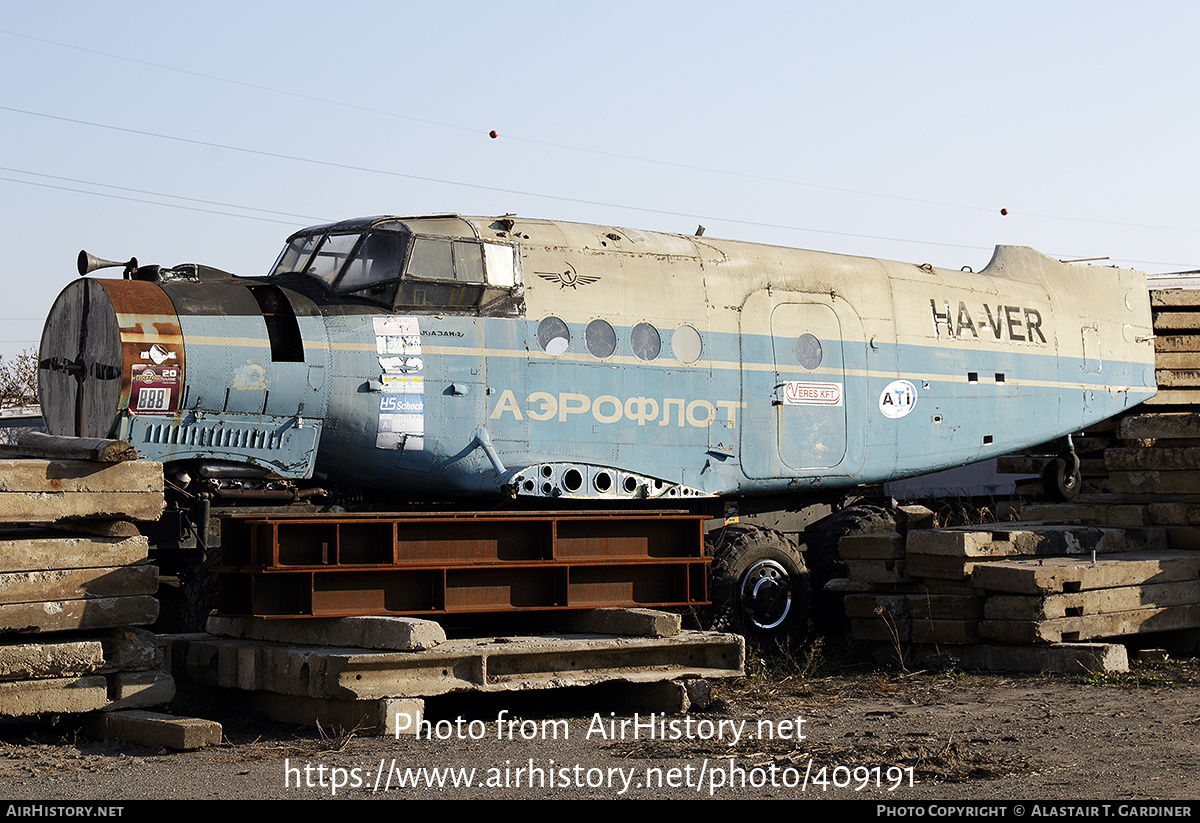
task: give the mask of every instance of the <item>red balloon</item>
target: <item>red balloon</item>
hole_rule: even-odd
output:
[[[489,132],[489,136],[494,139],[498,137],[498,132],[494,130],[493,130]]]
[[[1005,215],[1005,217],[1008,213],[1008,212],[1006,208],[1002,208],[1000,211],[1001,215]]]

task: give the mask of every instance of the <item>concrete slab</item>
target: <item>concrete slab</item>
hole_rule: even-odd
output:
[[[838,551],[843,560],[893,560],[905,558],[905,539],[898,532],[856,535],[841,538]]]
[[[1036,596],[1028,595],[997,595],[986,598],[982,616],[992,620],[1039,620],[1127,611],[1148,607],[1161,607],[1193,604],[1200,600],[1200,593],[1194,581],[1172,582]]]
[[[119,672],[108,675],[110,704],[105,708],[115,710],[164,706],[175,697],[175,686],[173,677],[164,671],[155,670],[143,672]]]
[[[16,681],[0,683],[0,716],[15,717],[33,716],[45,713],[79,713],[99,710],[108,705],[108,682],[102,674],[78,678],[74,677]]]
[[[878,616],[877,610],[882,610],[897,618],[909,618],[907,595],[900,594],[878,593],[857,593],[845,595],[844,602],[846,617],[853,618],[873,619]]]
[[[1200,526],[1166,526],[1168,545],[1172,550],[1200,550]]]
[[[591,633],[638,637],[675,637],[682,631],[682,619],[680,615],[647,608],[613,608],[566,611],[555,616],[555,625],[557,629],[566,633]]]
[[[1111,473],[1109,479],[1109,489],[1118,494],[1191,494],[1200,488],[1200,471],[1119,471]]]
[[[1097,501],[1092,502],[1058,503],[1027,503],[1020,506],[1020,519],[1049,522],[1072,522],[1113,527],[1141,527],[1160,523],[1149,518],[1146,505],[1129,504],[1115,505],[1110,502]]]
[[[94,673],[103,668],[105,664],[104,649],[99,640],[52,643],[6,643],[0,646],[0,681],[78,677]]]
[[[905,560],[869,560],[845,559],[849,578],[853,581],[866,584],[898,584],[912,582],[913,578],[907,573],[907,565]]]
[[[964,644],[980,642],[982,638],[978,630],[979,620],[942,620],[914,619],[912,623],[911,636],[912,642],[923,643]]]
[[[1171,410],[1180,411],[1186,408],[1200,405],[1200,391],[1185,389],[1168,389],[1160,388],[1156,395],[1142,402],[1149,411],[1161,407],[1174,407],[1172,408],[1161,408],[1162,412]]]
[[[1184,551],[1164,551],[1109,555],[1094,562],[1077,558],[1047,558],[992,561],[975,565],[971,583],[989,591],[1019,594],[1046,594],[1072,590],[1077,591],[1197,579],[1200,575],[1200,554]]]
[[[919,594],[848,594],[844,601],[847,617],[874,617],[876,608],[884,608],[894,615],[910,616],[919,619],[958,620],[978,620],[984,616],[984,597],[933,593],[925,595]]]
[[[931,586],[940,586],[943,581],[952,585],[962,585],[971,582],[971,573],[976,564],[986,559],[971,560],[958,557],[921,554],[908,555],[906,569],[910,577],[925,581]]]
[[[30,643],[18,637],[9,636],[0,645],[0,681],[73,677],[117,671],[140,671],[160,667],[162,656],[149,632],[132,629],[122,629],[92,638]]]
[[[1177,438],[1200,439],[1200,413],[1191,412],[1185,413],[1169,413],[1163,412],[1131,415],[1122,419],[1118,428],[1118,436],[1123,440],[1141,440],[1165,438]]]
[[[91,517],[153,521],[160,517],[164,500],[161,464],[144,461],[104,464],[78,460],[0,459],[0,523],[45,523],[67,519]]]
[[[979,623],[979,632],[984,638],[1013,643],[1066,642],[1134,635],[1144,633],[1200,628],[1200,604],[1183,606],[1139,609],[1139,610],[1079,617],[1067,617],[1042,621],[1008,621],[986,620]]]
[[[89,519],[87,520],[75,520],[45,524],[45,528],[84,535],[127,538],[136,536],[140,533],[135,523],[125,520],[117,520]]]
[[[434,647],[447,640],[442,626],[433,621],[397,616],[383,616],[293,620],[269,620],[258,618],[228,618],[215,616],[209,618],[206,626],[208,633],[215,636],[267,641],[297,645],[326,646],[405,651],[420,651]]]
[[[143,535],[122,538],[67,534],[39,529],[22,529],[0,532],[0,573],[84,568],[119,567],[144,563],[148,557],[148,541]]]
[[[1200,503],[1174,502],[1151,502],[1146,507],[1150,518],[1156,525],[1175,526],[1200,525]],[[1168,541],[1172,532],[1168,529]]]
[[[1200,470],[1200,446],[1196,447],[1176,447],[1170,448],[1148,447],[1133,448],[1127,447],[1109,449],[1105,454],[1105,466],[1110,471],[1142,471],[1146,470],[1177,471]]]
[[[938,527],[937,516],[932,510],[922,505],[911,504],[898,506],[895,511],[898,529],[905,534],[910,530],[925,529],[934,529]]]
[[[912,621],[906,618],[902,619],[894,619],[889,616],[886,620],[882,617],[868,618],[855,618],[850,620],[851,634],[856,641],[865,642],[909,642],[912,638]]]
[[[107,598],[148,594],[155,594],[158,587],[158,568],[152,565],[0,573],[0,604],[24,603],[50,601]]]
[[[906,546],[911,575],[922,576],[911,564],[920,555],[972,558],[989,558],[1019,556],[1063,556],[1165,549],[1167,536],[1161,529],[1151,528],[1137,529],[1021,522],[984,528],[974,527],[910,532]]]
[[[155,597],[143,596],[104,598],[89,600],[72,600],[0,605],[0,632],[33,633],[98,629],[130,626],[151,625],[157,618],[159,605]]]
[[[1200,312],[1182,311],[1161,311],[1154,314],[1153,327],[1156,332],[1162,330],[1166,331],[1173,330],[1187,330],[1191,331],[1200,329]]]
[[[1152,308],[1181,306],[1186,307],[1200,307],[1200,291],[1189,289],[1151,289],[1150,294]]]
[[[872,618],[857,618],[850,620],[853,637],[858,641],[882,641],[957,644],[980,642],[981,638],[977,629],[978,621],[931,620],[927,619],[883,617],[879,616]]]
[[[236,701],[239,708],[253,710],[277,721],[316,726],[341,733],[408,736],[430,734],[430,727],[437,729],[438,719],[426,717],[425,701],[419,698],[364,700],[323,699],[266,692],[238,692],[219,690],[218,697],[225,696]],[[662,714],[679,714],[694,708],[704,708],[709,704],[708,685],[703,679],[622,685],[617,692],[621,706],[631,709]],[[605,694],[610,700],[613,696],[613,690],[606,689]],[[427,720],[430,726],[422,725]]]
[[[1200,352],[1200,335],[1179,335],[1165,334],[1155,336],[1154,341],[1156,366],[1170,368],[1189,367],[1198,361],[1191,353]]]
[[[633,638],[596,635],[538,636],[451,640],[424,652],[393,652],[297,646],[283,646],[256,641],[212,638],[173,640],[173,645],[186,645],[186,673],[175,672],[195,683],[314,697],[352,700],[430,696],[461,691],[499,692],[509,690],[542,689],[607,682],[653,682],[686,678],[714,678],[740,676],[744,671],[744,641],[740,636],[707,632],[683,632],[671,638]]]
[[[105,661],[104,671],[139,671],[163,668],[164,654],[154,634],[146,630],[125,626],[104,632],[99,638],[104,649]]]
[[[118,739],[151,747],[164,747],[180,750],[193,750],[219,744],[222,738],[222,726],[217,722],[199,718],[181,717],[142,710],[123,710],[106,713],[96,718],[95,736],[107,739]]]
[[[1160,388],[1195,388],[1200,386],[1200,369],[1191,368],[1187,369],[1175,369],[1157,368],[1156,373],[1156,382]]]
[[[907,536],[906,551],[913,554],[934,555],[957,557],[981,557],[1006,556],[1012,553],[1012,549],[1003,538],[998,538],[992,531],[977,529],[968,531],[964,530],[948,529],[944,530],[919,530],[910,532]]]

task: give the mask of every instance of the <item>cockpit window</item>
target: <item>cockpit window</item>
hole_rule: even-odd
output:
[[[327,237],[310,260],[304,271],[308,275],[320,280],[328,286],[332,286],[336,277],[343,267],[360,238],[357,233],[347,235],[332,235]]]
[[[518,260],[515,247],[467,239],[415,236],[405,232],[374,229],[366,232],[333,234],[318,231],[293,237],[279,258],[270,275],[301,274],[320,280],[331,292],[368,299],[396,310],[449,310],[456,313],[508,315],[521,310]]]
[[[323,235],[303,235],[292,239],[280,256],[271,272],[272,276],[303,271],[315,247]]]
[[[367,235],[358,252],[346,267],[336,285],[337,291],[355,291],[388,281],[398,280],[401,274],[408,242],[408,236],[389,232],[372,232]]]

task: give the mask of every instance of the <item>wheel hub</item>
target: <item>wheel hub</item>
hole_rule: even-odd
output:
[[[753,624],[760,630],[775,629],[787,619],[792,603],[792,597],[790,576],[785,568],[774,560],[760,560],[747,569],[742,578],[741,587],[741,601],[746,612]]]

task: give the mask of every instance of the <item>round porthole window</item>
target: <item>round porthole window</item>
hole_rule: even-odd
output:
[[[613,327],[603,319],[595,319],[589,323],[585,330],[585,343],[589,352],[599,358],[605,358],[611,356],[615,350],[616,344],[616,336]]]
[[[661,349],[661,341],[659,333],[653,325],[646,323],[640,323],[632,328],[630,341],[631,347],[637,357],[644,361],[652,361],[659,356]]]
[[[540,347],[549,354],[557,356],[565,352],[570,344],[570,333],[566,324],[559,318],[552,316],[548,316],[539,323],[537,331],[537,340]]]
[[[672,335],[671,345],[674,356],[681,362],[692,363],[699,359],[701,354],[701,339],[699,334],[692,326],[684,325],[676,329]]]
[[[805,333],[796,338],[795,351],[799,365],[808,370],[814,370],[820,366],[823,358],[823,353],[820,341],[813,334]]]

